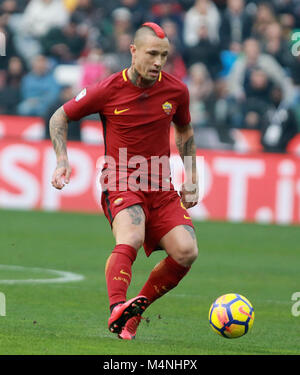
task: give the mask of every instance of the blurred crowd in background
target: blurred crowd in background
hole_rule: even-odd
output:
[[[72,97],[84,87],[130,66],[131,58],[129,48],[135,31],[143,22],[150,21],[157,23],[163,27],[169,39],[171,48],[167,64],[164,70],[182,79],[189,87],[191,101],[190,107],[197,145],[204,148],[209,139],[202,136],[205,130],[214,129],[217,133],[221,144],[230,145],[230,129],[254,129],[260,131],[262,144],[265,151],[285,152],[287,143],[300,131],[300,42],[300,33],[300,0],[274,0],[270,1],[250,0],[42,0],[0,0],[0,41],[1,53],[5,47],[5,56],[0,56],[0,113],[27,116],[41,116],[47,121],[56,108]],[[72,137],[80,139],[80,134],[75,132]]]

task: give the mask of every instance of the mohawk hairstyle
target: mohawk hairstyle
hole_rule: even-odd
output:
[[[166,35],[165,34],[164,30],[157,24],[152,22],[147,22],[143,24],[142,23],[142,27],[148,27],[153,30],[158,37],[162,39],[164,39]]]

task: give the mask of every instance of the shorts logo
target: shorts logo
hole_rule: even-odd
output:
[[[75,101],[77,102],[83,98],[85,95],[86,97],[86,88],[85,88],[76,96]]]
[[[162,106],[163,109],[166,114],[169,115],[171,113],[172,109],[172,104],[168,102],[165,102]]]
[[[180,201],[181,206],[187,213],[187,210],[182,201]],[[192,218],[191,217],[186,215],[184,215],[184,218],[188,220]]]
[[[116,206],[120,205],[123,201],[123,199],[124,198],[120,197],[118,198],[113,202]]]

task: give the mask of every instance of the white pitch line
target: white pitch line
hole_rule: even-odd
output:
[[[55,278],[38,279],[8,280],[0,280],[0,284],[30,284],[37,283],[35,284],[44,283],[64,283],[71,282],[80,281],[84,279],[84,275],[76,274],[71,272],[40,268],[32,267],[27,267],[11,265],[0,265],[0,270],[24,271],[39,272],[46,272],[52,274],[60,276]]]

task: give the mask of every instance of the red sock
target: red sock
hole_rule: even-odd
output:
[[[154,302],[158,298],[165,294],[176,286],[179,282],[187,273],[191,267],[185,267],[179,264],[172,258],[169,256],[155,266],[150,275],[146,283],[138,295],[143,295],[147,297],[150,303]]]
[[[108,293],[109,301],[110,306],[118,303],[126,301],[127,290],[130,284],[131,280],[131,267],[136,258],[137,252],[132,246],[127,245],[123,244],[118,244],[120,245],[116,245],[113,251],[110,256],[107,260],[105,269],[105,273]]]

